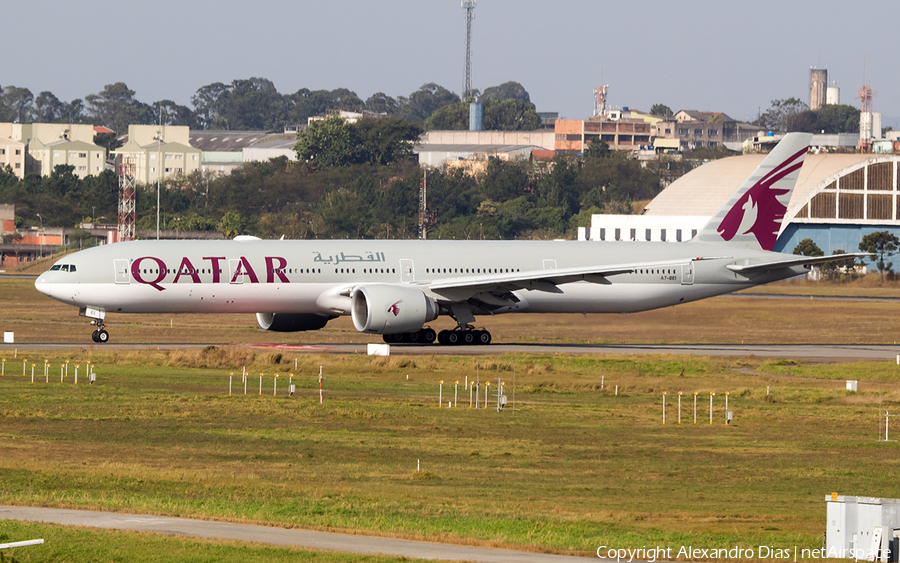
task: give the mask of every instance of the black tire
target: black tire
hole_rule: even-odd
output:
[[[438,333],[437,338],[439,344],[444,345],[448,345],[447,336],[448,332],[447,330],[443,330]]]
[[[491,335],[488,331],[484,330],[478,330],[476,336],[476,343],[480,345],[487,345],[491,343],[492,339]]]
[[[460,335],[460,331],[453,330],[455,331],[448,331],[446,337],[446,344],[451,345],[459,345],[461,340]]]
[[[417,332],[412,332],[404,335],[407,342],[416,344],[419,343],[420,339],[420,331],[415,331]]]
[[[97,332],[98,342],[103,343],[105,343],[109,341],[109,333],[105,330],[101,330]]]
[[[99,332],[98,330],[94,330],[91,336],[93,342],[100,342],[98,334]]]
[[[421,331],[421,341],[426,344],[433,344],[437,338],[437,334],[434,330],[430,328],[426,328]]]
[[[392,342],[391,337],[392,335],[383,334],[382,336],[383,342],[385,342],[387,344],[391,344]]]
[[[462,337],[462,343],[469,345],[475,344],[476,338],[475,331],[468,330],[463,332]]]

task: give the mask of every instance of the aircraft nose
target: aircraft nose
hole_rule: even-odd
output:
[[[52,272],[48,271],[39,275],[35,282],[35,289],[41,293],[54,298],[59,299],[60,291],[62,287],[59,283],[57,272]]]
[[[50,288],[49,285],[51,282],[51,277],[50,272],[44,272],[38,276],[35,282],[35,288],[40,292],[48,296]]]

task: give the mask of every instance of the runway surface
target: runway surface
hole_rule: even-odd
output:
[[[450,346],[392,345],[390,351],[392,355],[494,355],[510,353],[524,353],[543,354],[554,353],[577,354],[665,354],[711,356],[752,356],[810,360],[830,363],[848,361],[874,361],[895,360],[900,352],[900,345],[796,344],[708,344],[704,343],[684,344],[500,344],[485,346]],[[210,343],[190,344],[168,343],[108,343],[103,345],[80,343],[18,343],[14,344],[0,344],[0,352],[40,350],[60,351],[79,350],[89,346],[96,346],[105,350],[148,350],[201,349],[210,345],[270,348],[299,353],[308,352],[312,353],[328,351],[334,353],[367,354],[366,344],[232,344]]]
[[[436,560],[456,560],[489,563],[565,563],[581,561],[596,561],[596,558],[554,555],[405,540],[237,524],[155,516],[60,509],[0,506],[0,518],[6,519],[123,530],[141,531],[192,537],[233,540],[362,554],[378,554]]]

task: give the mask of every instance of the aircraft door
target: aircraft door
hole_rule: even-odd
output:
[[[235,284],[242,284],[244,280],[244,274],[241,270],[241,261],[238,259],[230,259],[229,262],[230,279],[230,283]]]
[[[122,259],[114,259],[115,279],[115,284],[130,284],[130,275],[128,264],[128,260]]]
[[[413,283],[415,280],[414,265],[413,260],[409,259],[400,259],[401,279],[401,283]]]
[[[681,280],[682,285],[692,285],[694,278],[694,265],[693,260],[687,264],[681,266]]]

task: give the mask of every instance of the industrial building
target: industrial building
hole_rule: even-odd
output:
[[[889,231],[900,238],[900,156],[869,154],[808,154],[802,168],[782,224],[775,251],[790,253],[802,239],[811,238],[827,255],[839,250],[855,252],[864,235],[877,231]],[[751,154],[715,160],[693,170],[672,183],[648,204],[640,216],[593,215],[591,228],[579,228],[579,240],[616,240],[615,233],[619,234],[618,240],[678,240],[672,229],[681,230],[681,240],[686,240],[714,214],[763,160],[764,154]]]

